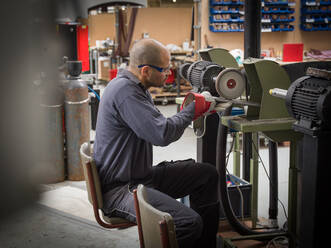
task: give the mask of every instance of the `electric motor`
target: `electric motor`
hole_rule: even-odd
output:
[[[314,68],[307,68],[307,75],[297,79],[291,85],[288,90],[278,89],[271,89],[270,93],[277,97],[283,98],[286,100],[286,104],[288,111],[297,121],[293,126],[295,130],[310,134],[311,135],[315,135],[322,129],[331,129],[331,71],[322,70]]]
[[[192,64],[189,68],[187,72],[187,78],[190,83],[191,83],[193,88],[198,90],[200,92],[207,90],[208,91],[214,96],[218,95],[215,87],[214,78],[225,68],[218,65],[218,64],[207,61],[197,61]]]
[[[331,81],[325,78],[317,77],[316,73],[314,76],[310,75],[302,77],[293,82],[293,83],[289,88],[287,92],[286,100],[286,104],[289,112],[294,118],[298,120],[296,124],[296,128],[302,128],[313,131],[322,128],[331,128]],[[311,68],[308,70],[316,72],[316,70]]]
[[[215,63],[207,61],[198,61],[191,64],[186,63],[181,66],[179,70],[181,76],[191,83],[194,92],[209,91],[212,96],[219,96],[223,97],[227,99],[233,99],[237,98],[242,95],[245,88],[246,81],[242,73],[238,69],[232,68],[226,68]]]
[[[187,74],[188,70],[192,63],[186,63],[182,64],[179,68],[179,75],[186,80],[187,80]]]

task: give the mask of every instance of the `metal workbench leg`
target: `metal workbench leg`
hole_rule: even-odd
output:
[[[252,155],[252,133],[245,133],[244,131],[243,136],[243,171],[242,169],[243,175],[243,179],[247,181],[250,181],[250,162]]]
[[[239,132],[235,132],[233,138],[235,139],[234,142],[233,158],[234,174],[236,176],[240,178],[240,164],[241,166],[240,157],[240,134]]]
[[[250,182],[252,185],[251,210],[252,224],[252,228],[255,228],[256,226],[258,215],[258,152],[259,146],[258,137],[258,133],[256,132],[257,133],[252,133],[252,157],[250,161],[251,172],[250,175]]]
[[[288,231],[290,235],[290,246],[288,247],[296,247],[297,233],[297,191],[298,183],[297,185],[298,175],[298,170],[296,162],[297,160],[297,141],[295,140],[290,142],[290,158],[289,179],[289,184],[288,205]]]
[[[275,142],[271,140],[270,139],[268,143],[269,157],[269,178],[270,176],[269,185],[269,218],[270,224],[271,224],[276,227],[278,224],[277,220],[278,214],[278,156],[277,151],[278,153],[278,147],[277,142]]]

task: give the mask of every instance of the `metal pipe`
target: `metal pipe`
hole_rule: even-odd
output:
[[[251,57],[258,58],[260,57],[261,45],[261,0],[253,0],[249,1],[245,1],[244,7],[245,9],[244,34],[244,59]],[[252,133],[244,133],[243,136],[243,178],[248,181],[250,181],[250,160],[252,156]]]
[[[197,52],[200,50],[201,46],[201,0],[194,0],[194,27],[193,25],[194,31],[194,48],[196,59],[199,59],[200,57],[199,53]]]
[[[117,52],[119,51],[117,51],[120,44],[120,33],[119,24],[120,26],[119,21],[120,17],[119,16],[119,6],[115,5],[117,6],[114,6],[115,10],[115,33],[116,35],[114,47],[115,47],[115,53]]]
[[[244,7],[245,9],[244,35],[244,58],[248,58],[251,57],[256,58],[260,58],[261,48],[261,0],[251,0],[249,1],[245,1]]]
[[[276,142],[269,140],[268,146],[269,152],[269,178],[270,176],[269,185],[269,219],[272,220],[276,220],[277,222],[278,210],[278,155],[277,157],[278,146]]]

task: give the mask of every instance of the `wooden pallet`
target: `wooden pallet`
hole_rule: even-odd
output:
[[[154,102],[163,102],[161,103],[166,104],[170,101],[175,101],[176,98],[185,96],[192,88],[191,86],[182,86],[181,84],[180,91],[179,96],[177,92],[177,91],[172,92],[164,91],[164,89],[160,87],[161,88],[153,87],[149,88],[149,91],[151,95]]]
[[[181,92],[179,96],[177,94],[177,92],[172,93],[170,92],[165,92],[163,93],[155,94],[151,94],[152,96],[153,101],[156,103],[162,103],[164,105],[168,104],[170,102],[174,102],[177,97],[183,97],[184,95],[185,97],[186,93]]]

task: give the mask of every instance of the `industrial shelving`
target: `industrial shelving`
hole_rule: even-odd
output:
[[[210,0],[210,15],[209,19],[210,25],[210,30],[214,32],[243,32],[244,13],[243,9],[244,5],[244,1],[229,1],[225,0],[221,1],[215,0]]]
[[[210,13],[209,20],[210,24],[209,26],[211,31],[216,32],[240,32],[244,31],[244,25],[243,27],[244,17],[244,1],[226,0],[210,0]],[[295,1],[293,0],[280,1],[270,0],[265,0],[261,2],[261,10],[262,14],[261,25],[261,32],[293,31],[294,27],[290,24],[295,20],[293,15],[294,11]]]
[[[331,0],[323,1],[316,0],[312,1],[308,0],[301,0],[301,22],[300,26],[302,30],[307,31],[330,31],[331,29]]]

